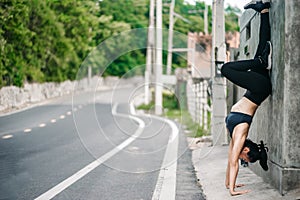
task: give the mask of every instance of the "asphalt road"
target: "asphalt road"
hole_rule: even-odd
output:
[[[162,199],[161,193],[169,194],[167,199],[203,199],[200,188],[197,184],[185,138],[179,125],[161,118],[144,115],[133,115],[130,103],[138,93],[133,87],[100,92],[77,94],[72,99],[72,95],[55,99],[38,106],[19,112],[0,117],[0,199],[127,199],[133,200],[150,199]],[[179,130],[176,137],[175,129]]]

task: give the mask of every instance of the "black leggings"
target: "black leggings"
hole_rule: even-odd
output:
[[[256,104],[259,105],[268,97],[271,92],[271,83],[268,70],[267,70],[265,65],[261,63],[261,62],[258,56],[261,55],[266,45],[267,41],[270,41],[270,34],[269,13],[260,14],[261,22],[260,26],[259,43],[254,59],[238,61],[230,62],[227,63],[222,66],[221,73],[229,80],[235,84],[243,88],[247,89],[247,90],[244,96]]]

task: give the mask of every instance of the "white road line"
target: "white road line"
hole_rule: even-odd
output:
[[[130,103],[130,112],[132,115],[136,115],[136,110],[135,112],[134,104],[132,103]]]
[[[41,128],[46,126],[46,124],[45,123],[41,123],[39,126],[40,128],[41,126]]]
[[[144,121],[143,121],[137,117],[132,116],[123,114],[116,113],[117,104],[115,104],[112,110],[112,113],[121,117],[124,117],[129,118],[135,120],[139,125],[139,126],[136,132],[132,136],[110,151],[96,160],[77,172],[57,185],[52,188],[35,199],[38,200],[46,200],[51,199],[74,183],[86,175],[100,165],[109,159],[121,150],[125,148],[127,146],[133,141],[140,136],[144,129],[145,125]]]
[[[176,192],[176,175],[177,167],[178,141],[179,139],[178,134],[179,130],[175,123],[170,120],[154,116],[151,116],[162,121],[164,121],[168,123],[172,129],[172,133],[169,137],[168,145],[165,154],[162,166],[159,175],[158,179],[152,198],[152,200],[164,200],[166,199],[171,200],[175,200]]]
[[[51,123],[55,123],[56,121],[56,119],[51,119]]]
[[[13,135],[9,134],[10,135],[6,135],[2,136],[2,139],[9,139],[13,137]]]
[[[25,129],[24,132],[27,133],[32,131],[32,129],[28,128],[29,129]]]
[[[150,116],[161,121],[165,122],[171,127],[172,131],[171,135],[169,137],[168,145],[165,153],[164,158],[159,174],[155,189],[153,193],[152,200],[175,200],[176,192],[176,180],[177,162],[178,146],[179,138],[178,134],[179,132],[178,128],[174,122],[170,120],[156,116],[152,115]],[[135,114],[135,110],[133,104],[130,104],[130,110],[131,114]]]

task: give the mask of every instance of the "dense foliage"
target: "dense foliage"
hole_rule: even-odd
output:
[[[41,0],[0,0],[0,87],[8,85],[14,85],[21,86],[26,82],[39,82],[52,81],[59,82],[68,79],[72,80],[76,78],[77,72],[81,64],[90,52],[99,44],[114,35],[130,29],[141,28],[145,28],[148,26],[149,10],[149,0]],[[175,11],[190,21],[190,24],[177,19],[174,30],[185,34],[189,31],[203,31],[203,11],[205,4],[199,2],[195,5],[191,5],[185,4],[183,0],[176,0]],[[146,49],[140,49],[125,54],[116,59],[111,65],[104,75],[112,75],[121,76],[129,71],[136,66],[141,66],[145,64],[145,59]],[[236,11],[235,8],[228,8],[227,11],[229,18],[229,22],[226,22],[226,30],[238,30]],[[164,27],[168,29],[168,7],[164,5]],[[178,56],[174,56],[175,66],[183,66],[185,64]],[[211,21],[211,8],[209,8],[209,21]],[[199,10],[194,13],[190,13],[190,10]],[[139,71],[134,73],[142,73],[143,69]],[[94,74],[100,71],[94,70]],[[125,40],[123,45],[127,45]]]

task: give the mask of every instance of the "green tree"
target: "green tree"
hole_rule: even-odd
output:
[[[23,80],[25,76],[25,70],[22,66],[27,65],[27,61],[23,58],[27,56],[27,48],[29,48],[33,45],[29,39],[33,33],[29,30],[27,26],[29,21],[29,7],[25,1],[19,3],[15,0],[10,1],[5,1],[0,3],[0,40],[1,46],[0,53],[1,51],[0,64],[0,73],[1,77],[0,82],[1,85],[15,85],[20,86],[23,84]]]
[[[239,17],[242,13],[240,9],[236,7],[233,7],[229,5],[225,10],[225,29],[227,32],[230,31],[239,31]]]
[[[128,31],[131,29],[143,28],[147,28],[148,24],[148,14],[149,0],[123,0],[119,1],[115,0],[112,1],[104,0],[99,3],[100,9],[100,18],[104,19],[102,24],[100,22],[101,29],[104,28],[105,29],[99,31],[96,38],[99,43],[111,36],[116,35],[124,31]],[[142,75],[143,67],[138,70],[132,69],[137,66],[141,66],[145,64],[145,56],[146,52],[145,49],[139,49],[132,51],[128,52],[116,59],[110,64],[108,66],[104,72],[104,76],[112,75],[117,76],[121,76],[126,75],[126,77],[132,76],[138,73]],[[139,46],[147,46],[136,44],[139,43],[143,43],[147,42],[143,39],[139,41],[134,37],[130,37],[121,41],[117,42],[117,47],[115,44],[111,44],[111,48],[107,48],[107,54],[110,55],[114,54],[113,50],[120,52],[127,47],[133,44]],[[140,31],[145,33],[145,35],[141,37],[145,38],[146,32],[143,30]],[[124,38],[121,35],[120,38]]]
[[[139,49],[125,53],[118,57],[114,57],[112,63],[110,59],[116,54],[116,49],[120,52],[133,45],[141,47],[145,46],[147,33],[142,31],[141,39],[121,36],[121,41],[109,41],[110,38],[129,30],[139,28],[147,28],[149,21],[149,0],[65,0],[0,0],[0,87],[7,85],[14,85],[21,86],[26,82],[63,81],[67,79],[74,80],[82,63],[92,66],[94,73],[104,73],[104,75],[114,75],[121,76],[125,74],[129,76],[136,74],[142,74],[143,66],[138,70],[134,70],[135,66],[141,66],[145,64],[146,48]],[[175,22],[174,30],[184,34],[203,31],[205,2],[198,2],[194,5],[187,4],[182,0],[176,0],[175,11],[191,22],[187,23],[179,19]],[[226,31],[238,30],[238,16],[242,12],[238,9],[230,6],[226,10]],[[164,5],[163,24],[164,28],[169,28],[169,7]],[[179,55],[174,55],[174,67],[185,67],[186,63]],[[211,22],[212,11],[209,5],[208,16],[209,22]],[[98,49],[97,46],[105,42],[105,49]],[[175,41],[183,47],[187,41]],[[164,50],[164,63],[167,54]],[[209,31],[212,29],[209,23]],[[105,72],[105,66],[109,67]],[[88,54],[93,54],[87,58]],[[171,1],[163,1],[166,3]]]

